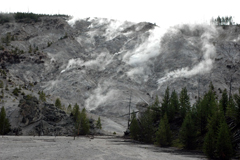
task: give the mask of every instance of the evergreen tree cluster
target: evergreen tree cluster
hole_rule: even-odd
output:
[[[26,20],[23,22],[30,22],[32,20],[36,22],[37,22],[39,18],[41,15],[37,14],[31,13],[18,12],[14,14],[14,16],[15,20],[19,21],[20,20]]]
[[[214,19],[214,18],[211,19],[211,23],[217,25],[234,25],[235,23],[233,20],[232,16],[220,17],[219,15],[218,17]]]
[[[202,98],[198,97],[197,101],[191,106],[190,101],[186,88],[183,88],[178,96],[176,90],[173,90],[170,95],[170,90],[167,86],[162,102],[159,102],[158,97],[156,97],[155,101],[152,105],[148,106],[147,110],[136,115],[136,112],[132,113],[130,129],[130,135],[133,139],[147,143],[153,143],[160,146],[180,146],[175,143],[179,142],[181,147],[188,149],[201,149],[210,158],[229,159],[234,156],[237,147],[236,147],[240,140],[237,135],[240,130],[240,93],[232,96],[227,94],[227,90],[224,90],[220,98],[217,96],[212,83],[210,83],[208,92],[205,93]],[[230,128],[230,123],[232,127]]]
[[[88,134],[90,129],[89,120],[87,117],[86,110],[84,107],[80,113],[80,110],[79,105],[76,103],[73,108],[72,112],[73,118],[75,122],[75,135],[84,135]]]
[[[55,14],[51,15],[47,14],[39,14],[24,12],[19,12],[15,13],[0,13],[0,24],[2,24],[14,21],[15,20],[19,22],[23,22],[27,23],[32,22],[37,22],[41,19],[38,18],[43,17],[49,16],[56,17],[62,17],[67,18],[71,17],[69,15],[59,14]]]
[[[9,22],[13,20],[14,19],[13,14],[0,13],[0,24],[8,23]]]
[[[60,17],[64,17],[68,18],[69,17],[68,15],[58,14],[51,15],[45,14],[39,14],[31,13],[17,12],[18,13],[14,13],[14,16],[15,20],[22,22],[22,21],[25,22],[32,22],[30,21],[38,22],[40,17],[49,16]]]

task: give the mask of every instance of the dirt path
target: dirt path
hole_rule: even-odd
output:
[[[86,137],[80,137],[75,140],[71,137],[37,137],[23,136],[19,137],[11,136],[0,136],[0,160],[33,160],[31,159],[38,160],[147,160],[177,160],[204,159],[204,156],[192,153],[187,153],[179,152],[176,150],[157,147],[150,145],[139,144],[130,142],[127,140],[121,138],[102,136],[104,137],[96,137],[93,139]]]

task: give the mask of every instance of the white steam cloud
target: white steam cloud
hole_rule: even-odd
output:
[[[204,31],[206,32],[202,34],[201,38],[202,48],[203,60],[196,65],[191,68],[189,67],[180,68],[175,70],[168,73],[163,77],[158,80],[159,87],[163,83],[170,80],[182,77],[189,77],[193,76],[197,74],[203,74],[208,72],[212,69],[214,61],[215,53],[216,53],[215,48],[215,47],[210,41],[213,37],[217,35],[217,31],[214,26],[209,26],[203,26],[205,27]]]
[[[112,62],[113,55],[112,55],[107,52],[103,52],[98,55],[96,53],[97,57],[90,60],[84,62],[82,59],[78,58],[73,59],[73,58],[69,60],[67,65],[66,68],[61,71],[61,73],[65,73],[63,72],[76,68],[85,66],[86,67],[90,69],[95,69],[100,71],[105,69],[106,65],[107,65]]]
[[[168,45],[169,48],[178,46],[178,42],[175,43],[175,38],[183,39],[188,41],[190,48],[196,45],[195,49],[201,47],[199,54],[202,54],[202,57],[196,65],[190,66],[191,65],[182,66],[177,69],[167,73],[164,76],[157,80],[159,86],[168,81],[183,77],[190,77],[199,74],[203,74],[209,72],[213,66],[215,54],[215,48],[211,41],[217,34],[217,31],[214,26],[204,25],[197,28],[194,25],[185,30],[187,32],[182,34],[181,26],[178,28],[172,28],[169,30],[160,27],[154,26],[154,28],[144,32],[141,31],[142,27],[146,27],[147,23],[137,24],[101,18],[95,18],[86,20],[92,23],[91,24],[86,32],[87,36],[81,35],[77,38],[78,43],[85,47],[89,55],[86,61],[84,61],[80,58],[70,59],[65,69],[60,72],[63,73],[74,68],[85,66],[85,70],[89,69],[93,69],[97,71],[102,71],[109,68],[109,66],[116,67],[115,65],[121,65],[128,64],[117,69],[124,71],[123,78],[126,75],[134,82],[141,84],[148,81],[152,77],[156,75],[154,67],[159,65],[154,59],[159,58],[164,54],[168,54],[168,49],[160,45]],[[96,79],[98,87],[91,91],[92,92],[85,102],[85,106],[90,110],[93,110],[102,105],[106,105],[122,93],[116,89],[110,89],[108,86],[115,85],[111,79],[107,82],[102,82],[102,80]],[[103,41],[108,41],[113,39],[119,35],[124,35],[128,37],[128,40],[119,51],[118,53],[110,54],[108,49],[103,46],[98,50],[94,50],[96,43],[95,36],[100,36],[104,37]],[[195,37],[191,35],[199,30],[200,34]],[[118,62],[122,60],[125,63],[115,64],[114,61]],[[131,26],[127,32],[123,33],[124,30]],[[162,40],[166,41],[166,44],[161,44]],[[69,23],[75,23],[75,20],[69,21]],[[191,51],[188,47],[183,50]],[[168,38],[164,39],[163,40],[163,36]],[[185,47],[184,43],[183,47]],[[112,64],[114,65],[107,65]]]
[[[93,92],[90,96],[85,102],[85,105],[88,110],[94,110],[100,105],[107,105],[107,103],[111,103],[115,98],[116,97],[119,95],[119,91],[114,89],[108,90],[108,88],[110,84],[107,81],[106,83],[100,84],[99,85]]]
[[[124,61],[132,67],[127,73],[128,76],[133,79],[136,79],[136,75],[140,75],[143,76],[145,82],[148,78],[148,75],[152,73],[151,72],[149,66],[152,62],[149,60],[151,59],[158,56],[160,53],[160,42],[161,38],[165,32],[165,30],[159,27],[155,27],[155,28],[149,31],[149,35],[148,39],[142,39],[145,41],[137,47],[137,48],[132,51],[128,51],[123,57],[123,61]]]
[[[63,73],[68,70],[81,66],[81,65],[85,63],[79,58],[76,59],[70,59],[68,62],[66,69],[65,69],[60,72]]]

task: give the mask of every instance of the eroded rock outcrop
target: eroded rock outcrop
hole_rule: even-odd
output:
[[[21,124],[22,130],[28,130],[27,133],[29,135],[46,135],[50,136],[55,135],[72,135],[74,127],[74,123],[72,119],[72,118],[63,111],[57,108],[52,104],[44,103],[39,102],[37,98],[32,96],[27,95],[29,96],[24,96],[20,101],[19,108],[20,106],[20,114],[22,117]]]

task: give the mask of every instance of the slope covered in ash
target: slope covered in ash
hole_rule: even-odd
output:
[[[31,23],[11,22],[0,25],[1,35],[3,39],[9,32],[14,37],[9,46],[5,46],[5,50],[12,50],[16,49],[24,51],[19,56],[19,60],[15,63],[7,61],[2,63],[2,67],[8,69],[11,74],[18,78],[17,83],[26,85],[35,84],[32,89],[35,91],[42,90],[54,100],[59,96],[65,106],[77,103],[94,113],[109,118],[105,127],[109,130],[123,130],[122,125],[126,126],[126,117],[119,117],[128,113],[128,106],[130,94],[132,94],[132,103],[131,110],[138,110],[135,105],[140,102],[151,103],[156,95],[162,97],[167,86],[179,92],[183,87],[187,87],[193,103],[199,92],[200,96],[207,90],[209,82],[212,81],[216,88],[222,90],[225,88],[229,89],[229,81],[232,81],[232,92],[235,92],[239,87],[237,82],[239,78],[238,68],[239,64],[239,28],[236,26],[230,26],[226,28],[204,25],[181,25],[172,27],[167,30],[153,24],[144,22],[142,23],[120,22],[116,20],[112,20],[100,18],[90,18],[69,22],[59,17],[41,17],[40,21]],[[115,121],[121,124],[117,126]]]

